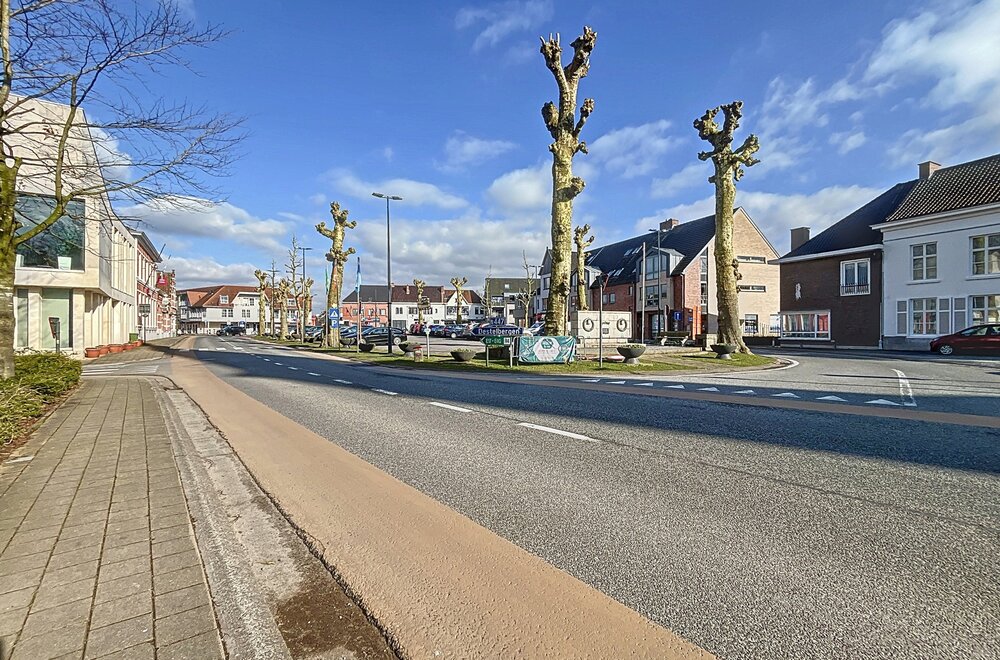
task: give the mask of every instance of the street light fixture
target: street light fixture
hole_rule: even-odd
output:
[[[387,353],[391,355],[393,346],[392,323],[392,293],[391,289],[392,285],[391,274],[391,245],[390,222],[390,200],[395,201],[401,201],[403,197],[376,192],[372,192],[372,196],[386,200],[387,248],[387,320],[388,324],[387,345]]]

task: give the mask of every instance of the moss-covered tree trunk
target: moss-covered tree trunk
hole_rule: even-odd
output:
[[[562,66],[562,52],[559,36],[542,39],[541,53],[559,88],[559,106],[549,101],[542,108],[543,120],[553,139],[549,147],[553,157],[552,171],[553,187],[551,213],[551,266],[549,296],[546,307],[545,332],[551,335],[564,335],[570,287],[573,201],[585,187],[583,179],[574,176],[572,169],[573,159],[577,152],[587,153],[586,143],[579,140],[580,132],[595,107],[593,99],[586,99],[580,108],[580,117],[576,118],[576,107],[579,82],[589,72],[589,57],[595,44],[597,35],[590,27],[584,27],[583,33],[571,43],[575,53],[569,64]]]
[[[733,245],[734,209],[736,192],[735,183],[741,179],[745,168],[760,162],[752,156],[759,150],[758,138],[752,134],[747,137],[742,145],[734,151],[732,147],[734,132],[739,126],[742,115],[742,100],[707,110],[704,116],[694,122],[700,138],[710,143],[714,149],[697,154],[700,160],[713,160],[714,174],[708,180],[715,185],[715,212],[716,226],[715,245],[718,321],[718,343],[735,345],[741,353],[751,353],[743,340],[738,307],[738,266]],[[714,119],[720,110],[724,113],[724,124],[720,127]]]
[[[460,279],[456,277],[451,279],[452,284],[456,290],[456,324],[462,324],[462,306],[464,302],[464,294],[463,287],[467,284],[468,280],[464,277]]]
[[[345,263],[357,251],[352,247],[344,249],[345,230],[356,228],[357,222],[348,220],[349,210],[341,208],[339,202],[333,202],[330,207],[330,211],[334,226],[328,228],[324,221],[316,225],[316,230],[322,235],[331,240],[331,249],[325,256],[332,265],[331,279],[327,294],[327,309],[340,308]],[[324,334],[324,345],[331,347],[341,347],[340,330],[339,326]]]
[[[3,229],[0,233],[0,380],[14,377],[15,308],[14,303],[14,288],[16,257],[16,244],[14,238],[18,225],[15,214],[15,208],[17,197],[15,188],[20,161],[9,165],[0,160],[0,225]]]
[[[423,330],[424,318],[423,314],[424,308],[422,302],[424,288],[426,287],[426,281],[414,278],[413,283],[416,289],[417,297],[418,319],[418,323]]]
[[[586,224],[581,227],[574,228],[574,240],[576,247],[576,265],[575,270],[577,278],[577,309],[581,311],[585,311],[589,309],[589,301],[588,290],[586,282],[586,248],[590,246],[595,240],[593,236],[587,237],[591,229],[589,224]]]
[[[277,290],[277,294],[280,307],[279,315],[280,323],[280,338],[285,340],[288,336],[288,317],[287,300],[291,293],[291,287],[289,283],[286,279],[282,279],[279,283]]]

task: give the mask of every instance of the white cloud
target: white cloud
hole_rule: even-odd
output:
[[[382,154],[385,160],[389,162],[393,161],[394,155],[394,151],[392,147],[388,146],[383,148]]]
[[[551,166],[544,163],[536,167],[520,169],[509,172],[497,178],[489,187],[486,194],[495,204],[499,208],[507,212],[542,209],[550,206],[552,199],[552,189]]]
[[[526,253],[530,263],[539,263],[549,240],[548,224],[535,217],[523,216],[505,220],[483,219],[473,212],[460,217],[436,220],[413,220],[403,217],[392,221],[392,263],[393,281],[397,284],[406,284],[419,277],[432,285],[447,285],[452,277],[468,277],[470,288],[481,288],[486,275],[492,265],[493,276],[523,276],[522,250]],[[348,234],[361,255],[363,284],[385,283],[386,278],[384,221],[359,221],[358,227]],[[353,259],[346,270],[351,274],[346,277],[348,288],[354,284],[355,263]]]
[[[253,274],[256,268],[253,264],[245,263],[221,264],[211,257],[198,257],[194,258],[180,257],[170,257],[164,261],[165,268],[176,270],[179,289],[222,284],[256,284]]]
[[[669,121],[660,120],[636,126],[629,126],[611,131],[588,143],[590,160],[602,165],[604,169],[625,178],[631,178],[651,173],[658,165],[660,157],[680,141],[676,138],[668,136],[667,132],[671,125]]]
[[[651,184],[651,195],[655,198],[668,198],[683,190],[699,185],[710,186],[707,179],[712,175],[713,169],[708,162],[696,161],[668,177],[660,179],[654,179]]]
[[[857,131],[848,131],[831,134],[829,140],[830,144],[836,146],[838,153],[845,154],[858,148],[865,144],[867,140],[865,133],[859,130]]]
[[[469,28],[475,25],[484,25],[473,43],[473,50],[478,51],[485,47],[495,46],[509,35],[519,32],[533,30],[551,18],[553,14],[552,0],[525,0],[505,2],[486,7],[463,7],[456,16],[455,25],[460,30]]]
[[[241,208],[226,202],[213,204],[203,200],[189,198],[171,197],[154,200],[119,209],[119,215],[138,218],[141,222],[140,229],[151,231],[162,236],[199,237],[231,242],[270,251],[283,249],[279,241],[285,236],[287,229],[286,223],[272,219],[261,219]]]
[[[831,186],[809,194],[781,194],[765,192],[737,192],[737,205],[742,206],[779,252],[787,252],[789,244],[789,230],[794,227],[809,226],[815,235],[880,194],[883,190],[858,186]],[[644,231],[654,223],[670,217],[677,218],[684,222],[714,213],[715,197],[707,197],[692,203],[678,205],[661,210],[657,214],[640,219],[635,224],[636,231]]]
[[[339,169],[329,172],[327,177],[339,192],[359,198],[368,198],[376,191],[403,197],[404,203],[417,206],[433,206],[448,210],[460,209],[468,206],[468,202],[461,197],[445,192],[433,184],[407,179],[398,178],[381,181],[364,181],[348,170]]]
[[[513,142],[502,140],[491,140],[474,137],[461,131],[457,131],[445,142],[445,161],[439,165],[440,169],[453,172],[457,172],[499,156],[517,147]]]
[[[308,197],[309,202],[315,205],[325,205],[327,197],[321,193],[317,193],[312,195]]]

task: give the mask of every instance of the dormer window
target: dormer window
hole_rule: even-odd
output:
[[[220,304],[224,305],[229,303],[229,296],[227,295],[223,295],[221,296],[220,297]]]

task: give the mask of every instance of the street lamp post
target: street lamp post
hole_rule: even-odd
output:
[[[311,313],[311,309],[306,310],[306,305],[309,301],[309,296],[306,290],[306,257],[305,252],[314,248],[301,246],[299,248],[302,253],[302,294],[303,298],[302,303],[302,316],[304,317]],[[301,341],[305,342],[305,317],[299,320],[299,333]]]
[[[661,336],[665,331],[666,320],[662,307],[662,291],[661,276],[662,266],[661,243],[660,241],[662,232],[658,229],[649,229],[650,232],[656,232],[657,240],[657,248],[656,252],[657,256],[656,266],[657,280],[656,278],[657,292],[657,303],[658,325]]]
[[[401,201],[403,197],[376,192],[372,192],[372,196],[386,200],[387,252],[387,320],[388,324],[387,345],[387,354],[393,353],[392,312],[392,293],[391,289],[392,285],[391,272],[391,245],[390,222],[390,200],[395,201]]]

